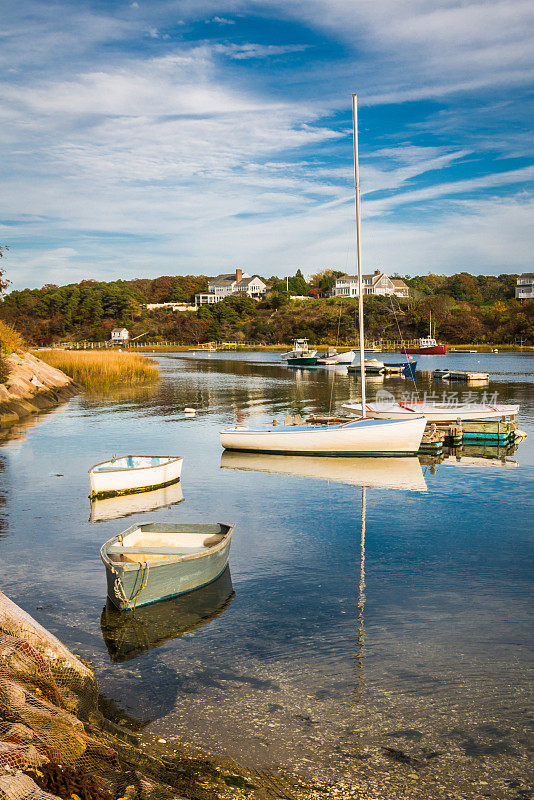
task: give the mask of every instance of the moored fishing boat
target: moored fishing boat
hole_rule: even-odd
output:
[[[293,358],[308,357],[313,358],[317,352],[316,350],[309,350],[308,343],[308,339],[303,338],[293,340],[293,348],[292,350],[281,354],[280,358],[286,361]]]
[[[169,456],[139,456],[127,455],[99,463],[90,468],[89,473],[90,479],[91,497],[103,497],[144,491],[172,484],[180,479],[183,461],[183,457]]]
[[[108,598],[120,610],[131,609],[190,592],[214,581],[227,566],[231,540],[235,525],[213,524],[194,524],[151,523],[142,525],[135,525],[109,540],[101,547],[100,555],[106,569]]]

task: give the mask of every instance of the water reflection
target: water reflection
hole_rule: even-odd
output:
[[[121,518],[135,514],[142,513],[176,505],[184,500],[181,481],[174,484],[147,492],[100,499],[91,500],[90,521],[94,523]]]
[[[224,451],[221,457],[221,468],[281,474],[362,486],[378,486],[419,491],[426,491],[427,487],[419,460],[416,456],[410,457],[384,457],[380,458],[364,457],[359,458],[341,457],[314,457],[253,453],[234,451]]]
[[[208,624],[216,617],[224,612],[235,596],[229,568],[228,566],[217,580],[193,592],[136,609],[132,612],[119,612],[108,599],[101,616],[101,625],[102,635],[112,662],[124,662],[135,658],[143,652],[160,646],[166,642],[185,635]]]

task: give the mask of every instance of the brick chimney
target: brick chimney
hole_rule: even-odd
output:
[[[242,278],[242,270],[238,268],[236,268],[236,282],[240,282]]]
[[[379,269],[375,269],[374,274],[375,275],[379,275],[381,274],[381,270]]]

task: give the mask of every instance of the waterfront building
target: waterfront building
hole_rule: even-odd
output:
[[[230,295],[244,292],[253,298],[258,299],[266,293],[267,286],[261,279],[256,276],[251,276],[239,269],[236,269],[235,274],[222,274],[210,280],[208,286],[208,292],[195,294],[195,305],[198,306],[205,304],[216,303]]]
[[[125,328],[115,328],[112,329],[110,338],[113,343],[123,344],[129,341],[129,331]]]
[[[407,285],[401,279],[391,279],[382,271],[377,269],[371,274],[362,274],[362,286],[364,295],[375,295],[388,296],[392,295],[405,298],[409,297],[409,290]],[[344,275],[336,279],[334,286],[331,293],[332,297],[339,296],[358,297],[358,276]]]
[[[515,295],[516,299],[530,299],[534,298],[534,273],[524,273],[516,279]]]

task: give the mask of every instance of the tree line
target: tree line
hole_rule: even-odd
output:
[[[0,318],[17,328],[30,343],[45,345],[64,340],[108,340],[113,327],[127,327],[133,337],[143,334],[151,342],[159,338],[189,344],[213,340],[253,341],[266,344],[289,341],[293,338],[307,337],[313,345],[331,342],[353,345],[357,337],[356,300],[319,297],[328,291],[342,270],[326,269],[315,274],[307,281],[299,270],[287,280],[274,276],[262,279],[271,287],[269,292],[259,303],[246,295],[233,295],[218,303],[202,307],[196,312],[175,312],[165,309],[148,312],[147,303],[181,302],[193,303],[195,293],[207,291],[209,278],[205,276],[166,276],[102,282],[87,280],[63,286],[48,284],[39,289],[15,290],[5,295],[0,307]],[[462,272],[452,275],[400,276],[410,288],[410,297],[405,300],[393,297],[365,296],[364,303],[366,333],[370,338],[409,339],[427,335],[430,312],[438,338],[452,344],[473,343],[513,343],[534,344],[534,300],[515,300],[514,292],[517,275],[483,276]],[[310,293],[319,296],[292,302],[291,295],[310,297]],[[0,292],[6,288],[6,280],[0,270]]]

